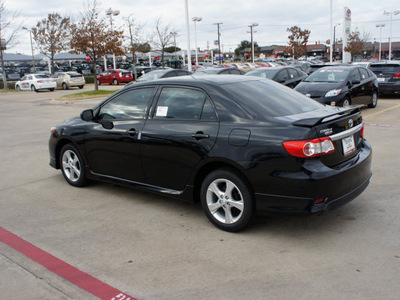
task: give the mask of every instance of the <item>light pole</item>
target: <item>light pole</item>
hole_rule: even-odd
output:
[[[174,44],[175,52],[174,50],[175,54],[175,59],[176,57],[176,38],[177,32],[170,32],[170,36],[171,34],[174,38]]]
[[[254,63],[254,48],[253,33],[253,28],[259,25],[258,23],[253,23],[247,27],[250,27],[251,31],[251,43],[252,59],[252,63]]]
[[[31,30],[27,29],[26,27],[22,27],[22,29],[28,31],[30,35],[31,50],[32,56],[32,62],[34,71],[35,73],[35,68],[34,53],[32,38],[32,34]]]
[[[335,25],[334,24],[333,37],[333,53],[335,53],[336,35],[335,37],[336,27],[337,26],[342,25],[339,23]],[[335,59],[335,57],[332,58]]]
[[[107,11],[106,9],[106,15],[111,17],[110,18],[111,31],[113,31],[112,16],[117,16],[121,13],[120,12],[119,10],[112,10],[110,7]],[[113,54],[113,64],[115,70],[116,68],[116,60],[114,52]],[[106,67],[105,69],[107,69]]]
[[[197,39],[197,27],[196,23],[202,21],[202,17],[193,17],[192,20],[194,22],[195,28],[195,46],[196,62],[196,67],[198,64],[198,56]]]
[[[384,10],[384,15],[390,15],[390,31],[389,48],[389,61],[390,61],[392,56],[391,53],[392,34],[392,19],[393,15],[396,15],[400,13],[400,10],[396,10],[394,11],[389,12],[385,11]]]
[[[185,12],[186,24],[187,42],[187,47],[188,65],[188,71],[192,72],[191,56],[190,41],[190,34],[189,19],[188,0],[184,0],[185,4]]]
[[[218,59],[219,63],[220,64],[222,63],[221,56],[220,38],[220,25],[224,24],[222,23],[214,23],[214,25],[217,25],[218,39],[218,46],[219,54],[218,52],[219,58],[218,56],[219,60]]]
[[[385,24],[376,24],[376,27],[379,27],[380,29],[379,45],[379,62],[381,59],[381,48],[382,50],[381,45],[382,29],[382,27],[385,27]]]

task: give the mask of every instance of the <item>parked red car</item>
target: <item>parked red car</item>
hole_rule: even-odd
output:
[[[99,85],[102,84],[112,84],[117,85],[121,83],[127,83],[133,81],[133,77],[131,72],[127,70],[113,69],[109,69],[97,76],[97,82]]]

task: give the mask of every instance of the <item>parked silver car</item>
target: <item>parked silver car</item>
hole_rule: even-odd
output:
[[[82,89],[86,83],[86,82],[82,74],[75,72],[56,72],[52,77],[56,79],[57,83],[57,88],[61,88],[65,90],[70,88],[71,87],[78,87]]]

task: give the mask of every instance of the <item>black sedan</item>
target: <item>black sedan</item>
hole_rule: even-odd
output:
[[[369,69],[376,74],[379,86],[379,94],[400,94],[400,62],[396,61],[384,61],[386,62],[373,63],[369,65]]]
[[[302,71],[292,67],[282,66],[284,67],[270,67],[258,68],[251,71],[245,74],[247,76],[258,76],[258,77],[271,79],[284,85],[293,88],[298,85],[301,81],[307,77],[306,73]]]
[[[214,225],[226,231],[238,231],[246,227],[254,219],[255,211],[264,211],[308,214],[321,213],[349,202],[366,189],[371,175],[371,148],[364,138],[364,123],[359,107],[340,108],[322,105],[273,81],[254,77],[216,75],[196,77],[189,76],[165,79],[131,85],[117,92],[95,107],[82,112],[80,116],[69,119],[53,128],[49,141],[50,165],[61,170],[66,181],[73,186],[79,187],[85,185],[88,179],[108,181],[193,201],[201,201],[205,214]]]
[[[357,104],[368,105],[368,107],[372,108],[376,107],[378,100],[378,82],[376,76],[369,70],[363,67],[351,66],[337,66],[335,67],[325,67],[318,70],[311,74],[295,88],[295,90],[323,104],[342,106],[347,106],[353,104]]]

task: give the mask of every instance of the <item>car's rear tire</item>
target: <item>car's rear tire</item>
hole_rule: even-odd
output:
[[[347,97],[345,97],[342,102],[342,107],[346,107],[350,105],[351,105],[351,100]]]
[[[62,82],[62,88],[63,90],[67,90],[68,89],[68,85],[64,82],[63,84]]]
[[[48,90],[53,91],[54,91],[54,88],[51,88]]]
[[[34,85],[31,85],[31,91],[35,92],[39,92],[38,91]]]
[[[114,85],[119,85],[119,83],[117,79],[114,79],[113,82]]]
[[[84,86],[82,85],[78,87],[80,88],[78,89],[83,89]]]
[[[61,149],[60,156],[60,167],[63,175],[66,181],[71,185],[76,187],[80,187],[85,186],[87,182],[83,160],[79,152],[76,147],[71,144],[67,144]]]
[[[210,173],[203,181],[200,192],[200,197],[203,209],[209,220],[217,227],[223,230],[231,232],[236,232],[241,230],[248,226],[252,221],[254,217],[254,205],[253,196],[249,187],[239,174],[229,169],[219,169]]]
[[[378,100],[378,96],[377,92],[374,92],[372,96],[371,103],[369,104],[368,105],[369,108],[375,108],[377,106]]]

